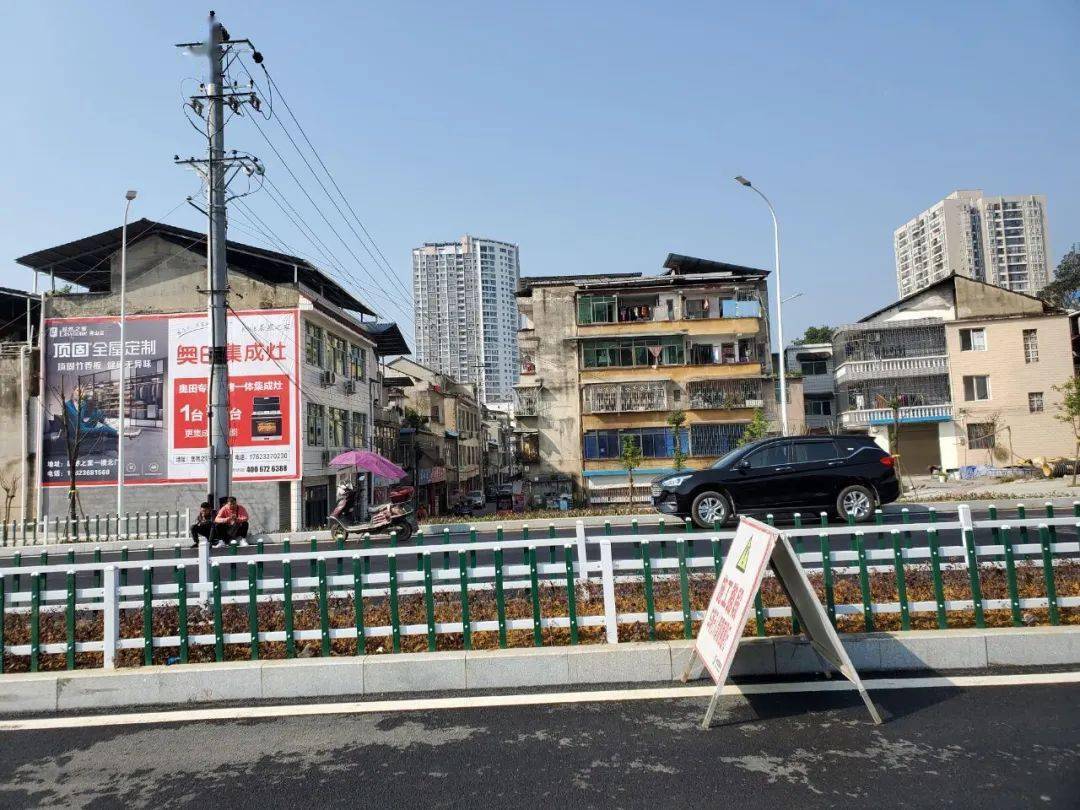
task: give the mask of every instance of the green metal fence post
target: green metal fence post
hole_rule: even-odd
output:
[[[1009,526],[1005,525],[1001,527],[999,538],[1004,548],[1004,553],[1007,583],[1011,614],[1011,622],[1014,627],[1022,626],[1022,618],[1016,573],[1014,550]]]
[[[927,538],[930,554],[931,573],[935,602],[938,629],[946,629],[948,625],[946,606],[941,570],[941,563],[940,550],[937,530],[932,528],[927,530]]]
[[[258,611],[256,569],[254,563],[247,563],[247,599],[250,640],[250,654],[251,660],[259,660],[259,630]]]
[[[535,647],[543,646],[542,629],[542,621],[537,562],[538,549],[534,546],[525,550],[528,557],[530,579],[530,595],[532,610],[533,634],[533,642]]]
[[[693,638],[692,627],[692,614],[689,587],[689,577],[687,563],[687,545],[685,540],[679,539],[677,543],[681,605],[683,616],[683,630],[684,640]]]
[[[66,629],[66,668],[74,671],[76,660],[76,641],[75,637],[76,623],[75,618],[76,596],[75,584],[76,578],[74,571],[69,571],[66,575],[66,605],[65,609]],[[0,601],[0,613],[4,610]]]
[[[449,570],[449,565],[450,555],[448,551],[444,551],[442,557],[442,566],[443,570]],[[443,534],[443,545],[446,546],[451,544],[451,537],[450,528],[445,528]]]
[[[967,557],[970,585],[972,596],[976,628],[985,628],[984,608],[980,580],[980,570],[974,533],[974,529],[964,529],[963,534]]]
[[[1053,553],[1049,532],[1046,524],[1040,524],[1039,530],[1044,576],[1048,605],[1050,624],[1056,626],[1060,624],[1060,619],[1054,574]]]
[[[366,643],[363,598],[363,578],[361,558],[357,555],[352,557],[353,592],[354,610],[354,618],[356,633],[356,649],[357,655],[366,655]]]
[[[329,621],[328,589],[327,578],[327,567],[325,558],[319,558],[317,565],[318,587],[318,602],[320,626],[320,652],[322,657],[329,657],[331,653],[331,645]]]
[[[430,553],[426,552],[423,557],[424,571],[424,600],[427,631],[427,645],[428,651],[432,652],[436,651],[437,644],[435,623],[432,574]]]
[[[464,551],[459,549],[458,554],[459,580],[459,594],[461,609],[463,640],[463,646],[465,650],[472,650],[472,632],[469,608],[468,587],[469,578],[468,571],[468,554]]]
[[[142,571],[143,583],[143,601],[142,610],[143,632],[143,653],[144,665],[150,666],[153,662],[153,646],[152,581],[152,568],[143,566]]]
[[[344,557],[338,557],[337,562],[337,575],[340,576],[344,574]],[[339,537],[336,541],[336,550],[342,553],[345,549],[345,537]],[[392,544],[396,546],[396,543]]]
[[[834,583],[832,567],[831,548],[830,536],[824,533],[819,533],[819,545],[822,561],[823,590],[825,597],[827,614],[832,625],[836,627],[836,613]],[[824,529],[828,524],[828,513],[822,512],[819,516],[819,525]]]
[[[179,642],[179,657],[181,665],[189,662],[189,638],[187,604],[187,589],[186,568],[182,565],[177,565],[175,571],[175,580],[177,588],[177,607]]]
[[[503,571],[503,552],[500,546],[494,550],[495,584],[495,588],[499,643],[500,648],[505,648],[507,644],[506,611],[505,605]]]
[[[910,607],[906,590],[905,557],[905,552],[901,543],[900,533],[893,529],[890,533],[893,553],[895,578],[901,617],[901,630],[910,630]]]
[[[40,640],[40,614],[41,592],[41,578],[37,575],[30,575],[31,591],[30,632],[30,672],[39,672]]]
[[[286,647],[286,657],[291,659],[296,657],[295,634],[295,623],[293,599],[293,580],[291,562],[288,558],[283,563],[283,602],[284,624]]]
[[[125,567],[121,567],[119,574],[120,574],[120,584],[122,588],[128,585],[128,569]],[[122,563],[128,561],[129,557],[128,546],[123,546],[120,551],[120,559]]]
[[[905,546],[908,550],[912,548],[912,534],[910,529],[905,529],[904,533]],[[904,525],[910,524],[910,513],[908,507],[903,507],[901,510],[901,518]]]
[[[651,557],[649,540],[640,542],[640,556],[642,564],[642,570],[646,608],[649,640],[655,640],[656,634],[656,622]]]
[[[567,543],[564,547],[564,560],[567,594],[568,613],[570,628],[570,637],[571,645],[579,644],[578,623],[576,604],[576,585],[574,580],[573,547]]]
[[[391,631],[393,653],[399,653],[401,649],[401,638],[400,613],[398,587],[397,562],[396,554],[390,554],[387,559],[390,597]]]
[[[212,562],[211,566],[213,607],[213,624],[215,640],[215,661],[219,662],[224,660],[224,646],[222,612],[222,594],[220,565],[216,562]]]
[[[548,545],[549,557],[549,563],[554,564],[557,559],[555,543],[553,543]],[[549,523],[548,530],[548,538],[553,541],[556,539],[556,528],[554,523]]]
[[[867,557],[863,533],[859,532],[855,536],[856,549],[859,569],[859,580],[865,632],[874,632],[874,623],[872,609],[872,600],[867,563]]]
[[[309,576],[313,578],[317,576],[317,558],[311,557],[309,564]],[[318,550],[317,538],[311,537],[309,540],[309,551],[315,554]]]

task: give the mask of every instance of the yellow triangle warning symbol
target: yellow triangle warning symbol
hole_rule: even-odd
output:
[[[750,541],[747,541],[736,563],[736,567],[739,572],[745,573],[748,563],[750,547]]]

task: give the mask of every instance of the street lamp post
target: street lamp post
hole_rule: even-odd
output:
[[[734,178],[737,182],[758,194],[765,202],[768,207],[773,221],[774,233],[775,266],[777,319],[779,369],[780,382],[779,386],[781,426],[782,435],[786,436],[788,432],[786,377],[786,363],[782,316],[782,309],[783,301],[781,291],[780,254],[778,222],[774,208],[768,197],[757,188],[752,185],[748,179],[740,175]]]
[[[120,354],[120,371],[118,405],[119,418],[117,468],[117,526],[124,511],[123,501],[124,493],[124,449],[125,427],[125,388],[126,370],[125,345],[127,228],[130,207],[137,194],[136,190],[128,190],[125,195],[126,200],[122,230],[121,259],[120,274],[121,278],[119,332]]]

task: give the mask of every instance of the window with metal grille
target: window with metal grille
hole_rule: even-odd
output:
[[[310,446],[322,446],[324,442],[325,416],[324,406],[320,404],[307,403],[307,444]]]
[[[1044,412],[1044,397],[1043,392],[1029,392],[1028,396],[1029,402],[1029,412],[1034,413],[1040,413]]]
[[[695,424],[690,427],[690,455],[700,457],[704,456],[709,457],[723,455],[736,447],[745,430],[745,423],[722,423],[718,424]]]
[[[967,436],[969,449],[991,449],[995,447],[995,429],[993,423],[972,423],[967,425]]]
[[[1023,342],[1025,363],[1035,363],[1039,361],[1037,329],[1025,329],[1023,332]]]

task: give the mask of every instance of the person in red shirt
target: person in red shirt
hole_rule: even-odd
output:
[[[213,547],[218,548],[224,545],[225,540],[244,546],[248,546],[247,537],[249,526],[249,516],[245,509],[239,504],[233,495],[222,501],[224,502],[214,519],[216,542]]]

